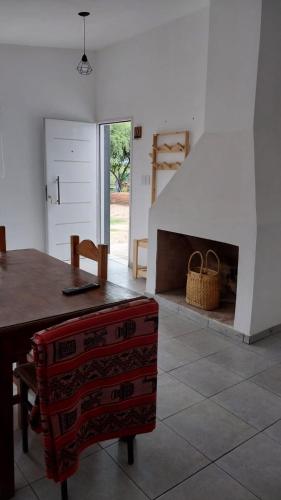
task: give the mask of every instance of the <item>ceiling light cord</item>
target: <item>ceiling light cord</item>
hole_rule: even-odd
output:
[[[84,55],[85,53],[85,17],[83,18],[84,24]]]

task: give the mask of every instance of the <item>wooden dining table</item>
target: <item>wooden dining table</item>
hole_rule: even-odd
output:
[[[91,290],[79,295],[69,296],[62,295],[62,289],[82,285],[88,282],[98,282],[98,278],[86,272],[34,249],[24,249],[4,252],[0,253],[0,396],[1,400],[0,423],[0,500],[7,500],[15,495],[14,472],[13,412],[13,363],[22,359],[31,347],[31,337],[36,332],[71,318],[86,314],[134,298],[137,294],[107,281],[101,282],[99,288]]]

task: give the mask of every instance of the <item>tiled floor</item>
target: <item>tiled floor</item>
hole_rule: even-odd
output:
[[[254,345],[239,344],[209,329],[202,329],[200,325],[162,308],[160,312],[159,333],[158,423],[156,432],[136,437],[135,448],[135,462],[133,466],[126,465],[126,445],[117,441],[96,445],[83,456],[78,473],[69,480],[70,500],[139,500],[159,498],[165,500],[280,500],[281,492],[281,333]],[[21,452],[19,431],[15,431],[15,442],[17,500],[60,499],[60,488],[44,476],[44,468],[40,438],[34,434],[30,436],[30,453],[26,457]],[[118,283],[134,288],[134,281],[117,269],[114,274]],[[141,291],[143,284],[138,280],[137,285]],[[110,271],[113,280],[114,271]]]

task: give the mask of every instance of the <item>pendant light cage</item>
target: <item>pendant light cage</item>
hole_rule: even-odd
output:
[[[80,75],[85,76],[91,74],[93,70],[89,62],[86,54],[85,41],[85,18],[90,14],[87,12],[81,12],[80,11],[79,16],[83,17],[84,31],[84,52],[80,61],[77,67],[77,70]]]

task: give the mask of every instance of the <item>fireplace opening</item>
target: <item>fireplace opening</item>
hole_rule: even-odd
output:
[[[169,300],[185,306],[204,315],[230,325],[234,323],[237,281],[239,251],[239,247],[231,244],[216,241],[162,230],[158,230],[157,235],[157,253],[156,276],[156,293],[162,295]],[[187,304],[185,300],[186,295],[185,291],[189,256],[195,251],[201,251],[205,260],[206,251],[210,249],[214,250],[218,256],[220,261],[221,303],[215,311],[206,311]],[[217,264],[215,259],[211,254],[208,260],[209,267],[216,270]],[[200,264],[198,256],[195,256],[191,266],[197,266]]]

